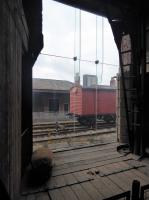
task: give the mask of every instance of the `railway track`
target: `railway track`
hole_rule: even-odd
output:
[[[77,137],[79,135],[75,135],[77,134],[86,132],[90,131],[94,132],[94,131],[98,132],[98,130],[104,130],[106,129],[107,133],[111,128],[115,128],[115,123],[113,123],[109,124],[102,121],[99,121],[97,124],[96,129],[94,128],[89,128],[85,126],[81,126],[78,122],[71,121],[67,121],[65,122],[61,122],[59,128],[57,128],[55,123],[48,123],[34,124],[33,127],[33,142],[42,142],[47,141],[51,139],[62,137],[62,138],[67,136],[69,135],[70,137],[74,135]],[[113,129],[111,130],[116,130],[114,129]]]
[[[50,129],[54,128],[54,130],[56,126],[56,122],[51,122],[49,123],[37,123],[33,124],[33,129],[35,130],[49,128],[47,129],[52,128]],[[61,121],[60,124],[61,125],[69,127],[73,126],[75,123],[75,126],[79,126],[80,124],[76,121]]]

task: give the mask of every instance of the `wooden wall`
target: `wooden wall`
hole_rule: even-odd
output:
[[[117,76],[117,87],[116,102],[117,100],[116,105],[116,120],[117,136],[118,142],[126,144],[129,142],[127,130],[127,126],[125,110],[124,99],[123,91],[122,86],[122,81],[121,76],[119,73]]]
[[[12,200],[17,199],[20,193],[21,178],[26,167],[30,161],[32,154],[32,68],[37,58],[39,53],[43,46],[42,25],[42,0],[12,0],[1,0],[0,11],[0,180],[4,185],[9,195]]]
[[[21,3],[17,0],[2,0],[0,8],[0,53],[0,178],[4,184],[7,190],[10,195],[11,199],[16,199],[18,195],[20,190],[21,172],[21,111],[21,87],[22,61],[22,57],[23,51],[27,51],[27,39],[28,31]]]

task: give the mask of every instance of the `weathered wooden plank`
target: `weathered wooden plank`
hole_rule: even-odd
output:
[[[124,190],[127,191],[131,190],[133,180],[135,180],[135,179],[140,181],[142,185],[144,185],[148,183],[149,183],[149,181],[146,176],[141,173],[138,170],[132,169],[131,170],[122,172],[117,174],[114,174],[107,177],[110,179],[118,186],[124,191]]]
[[[96,200],[99,199],[97,200],[103,199],[103,195],[100,193],[99,192],[92,184],[89,180],[88,182],[81,183],[81,185],[86,192],[88,193],[92,200]]]
[[[145,175],[149,177],[149,167],[145,166],[145,167],[138,168],[139,171]]]
[[[78,199],[79,200],[90,200],[91,199],[87,192],[84,190],[80,184],[75,184],[77,185],[70,186],[71,188],[74,192]]]
[[[102,166],[103,167],[99,167],[100,175],[101,176],[105,176],[116,173],[120,173],[120,172],[129,170],[133,168],[133,166],[129,166],[129,165],[123,162],[116,162],[118,163],[114,163]]]
[[[114,158],[115,159],[122,159],[126,160],[129,159],[123,156],[118,154],[114,154],[114,155],[103,156],[102,158],[92,159],[94,160],[89,160],[82,162],[74,162],[74,165],[72,162],[71,166],[67,165],[65,169],[65,166],[63,169],[63,164],[61,169],[59,165],[59,168],[55,167],[55,169],[53,169],[52,177],[53,176],[55,176],[63,174],[71,173],[77,171],[79,171],[83,169],[86,170],[84,169],[89,169],[95,167],[104,165],[110,163],[115,162]]]
[[[58,156],[58,155],[62,156],[60,155],[66,155],[64,154],[70,155],[74,156],[72,155],[76,154],[90,152],[91,152],[91,148],[94,152],[94,150],[98,150],[103,151],[105,149],[107,149],[116,148],[117,144],[118,143],[110,143],[102,145],[101,142],[100,144],[94,145],[92,145],[80,147],[73,148],[72,150],[70,149],[69,151],[69,149],[64,151],[56,152],[54,152],[54,155]]]
[[[92,178],[94,177],[90,177],[87,173],[87,171],[81,171],[71,174],[67,174],[67,177],[65,174],[65,176],[63,175],[54,177],[53,176],[49,182],[48,181],[45,187],[45,189],[50,189],[50,190],[63,187],[66,186],[71,185],[82,182],[90,180],[94,179]]]
[[[124,191],[130,191],[131,188],[130,187],[128,184],[128,182],[125,177],[122,176],[122,173],[117,174],[109,175],[108,178],[114,183],[118,186]]]
[[[123,173],[127,180],[128,180],[130,187],[131,188],[132,188],[132,184],[134,180],[136,180],[140,182],[140,185],[145,185],[145,181],[139,177],[134,173],[134,169]]]
[[[54,171],[59,169],[63,169],[73,167],[75,167],[79,165],[87,165],[91,164],[91,165],[95,163],[95,165],[98,161],[99,162],[112,159],[121,158],[119,157],[126,159],[124,160],[131,159],[131,156],[128,155],[126,156],[119,154],[115,153],[117,154],[114,153],[112,156],[111,154],[109,158],[109,153],[107,156],[105,155],[101,157],[100,156],[95,159],[93,159],[89,157],[87,161],[85,160],[86,161],[82,161],[78,160],[77,162],[67,163],[66,163],[59,165],[54,165],[54,169],[53,169]]]
[[[84,155],[80,155],[71,157],[72,158],[68,157],[64,158],[63,157],[60,159],[55,160],[54,158],[54,161],[55,165],[60,165],[66,163],[70,163],[70,164],[74,162],[87,161],[90,159],[90,160],[99,159],[103,159],[105,157],[109,157],[111,154],[111,156],[114,155],[120,155],[118,152],[114,151],[111,152],[107,151],[108,152],[103,152],[99,154],[99,152],[93,153],[91,152]]]
[[[116,144],[109,144],[103,147],[102,145],[101,147],[99,146],[84,148],[80,149],[74,149],[73,151],[69,150],[71,151],[59,152],[54,153],[54,159],[60,158],[63,157],[71,157],[75,155],[76,156],[82,154],[82,155],[88,153],[93,152],[91,153],[96,152],[103,151],[101,152],[106,151],[116,151]]]
[[[110,170],[106,167],[109,165],[103,165],[105,166],[98,167],[96,170],[97,173],[98,171],[100,176],[106,176],[104,175],[109,174]]]
[[[50,198],[47,192],[41,192],[43,193],[39,193],[35,194],[35,200],[50,200]]]
[[[69,199],[74,200],[78,200],[77,197],[71,188],[67,186],[68,187],[64,187],[60,189],[61,192],[64,197],[65,200],[71,200]]]
[[[60,168],[60,166],[66,166],[64,165],[68,166],[66,165],[73,166],[78,164],[76,163],[82,163],[80,164],[87,163],[85,164],[90,163],[92,163],[103,160],[105,158],[109,159],[108,158],[118,155],[116,156],[124,156],[120,154],[119,153],[114,151],[115,152],[111,152],[101,153],[92,154],[88,156],[87,155],[82,157],[81,156],[79,157],[80,156],[77,157],[73,156],[76,158],[65,160],[63,163],[61,159],[61,161],[56,163],[54,160],[55,167]]]
[[[94,178],[92,177],[88,174],[86,173],[88,172],[86,169],[85,171],[81,171],[73,173],[73,175],[78,181],[79,182],[83,182],[88,180],[92,180]]]
[[[77,152],[77,154],[74,153],[73,155],[68,155],[67,156],[68,152],[65,154],[58,157],[57,156],[55,157],[54,155],[54,159],[57,159],[55,160],[63,158],[64,159],[70,158],[74,158],[74,156],[77,157],[90,156],[90,154],[94,154],[94,155],[98,153],[98,155],[100,151],[100,155],[103,154],[105,154],[109,152],[117,152],[116,149],[117,148],[112,147],[114,148],[108,148],[104,150],[105,149],[101,150],[100,149],[98,150],[99,149],[91,151],[90,149],[90,151],[81,153],[82,152]]]
[[[147,200],[149,199],[149,190],[145,190],[144,193],[144,199]]]
[[[118,162],[116,163],[112,163],[114,164],[107,165],[108,171],[109,169],[109,174],[112,173],[110,174],[114,173],[118,173],[124,170],[128,170],[130,168],[129,165],[125,165],[124,162]]]
[[[55,190],[50,190],[49,193],[51,200],[65,200],[63,195],[61,191],[58,189],[53,189]]]
[[[127,163],[127,164],[136,168],[139,167],[147,166],[145,164],[139,161],[132,159],[125,162]]]
[[[97,147],[97,148],[101,149],[101,150],[106,148],[107,146],[108,148],[113,145],[117,146],[119,144],[116,142],[104,143],[98,142],[100,143],[85,145],[86,146],[76,147],[72,147],[60,150],[54,150],[54,154],[58,154],[60,153],[64,154],[63,153],[65,154],[65,152],[69,152],[71,155],[71,153],[79,151],[80,153],[80,151],[84,151],[85,150],[86,152],[86,149],[90,149],[94,148],[93,149]]]
[[[117,185],[113,182],[107,177],[102,177],[102,181],[105,182],[103,183],[109,187],[110,185],[110,188],[113,192],[115,195],[122,193],[123,193],[123,190]]]
[[[50,181],[46,184],[45,188],[47,189],[51,189],[63,187],[69,185],[73,185],[73,184],[86,181],[91,180],[91,179],[88,174],[87,174],[83,171],[79,172],[78,172],[74,174],[67,174],[67,177],[65,174],[65,178],[63,175],[54,177],[52,177]]]
[[[98,190],[100,194],[102,194],[104,198],[107,198],[112,196],[116,194],[113,193],[115,192],[110,189],[110,185],[106,186],[108,185],[104,185],[106,184],[102,181],[102,178],[97,178],[99,179],[96,179],[92,181],[91,182],[92,185]]]
[[[134,168],[133,173],[143,181],[144,181],[144,184],[149,184],[149,177],[142,173],[138,170],[135,170]]]
[[[63,176],[63,175],[55,177],[54,176],[56,183],[56,187],[62,187],[67,185],[65,180]]]
[[[74,174],[66,174],[64,175],[63,175],[66,183],[67,185],[71,185],[76,183],[79,181],[72,175]]]
[[[45,189],[53,189],[57,187],[57,184],[56,177],[50,177],[52,178],[48,181],[47,182],[45,186]]]

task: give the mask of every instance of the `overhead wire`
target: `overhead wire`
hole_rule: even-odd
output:
[[[98,18],[96,14],[96,59],[95,57],[96,61],[95,63],[96,65],[96,86],[95,101],[95,106],[96,120],[95,124],[96,122],[96,127],[95,127],[97,131],[97,108],[98,110],[97,105],[97,97],[98,99],[97,93],[98,81],[97,72],[98,62],[99,64],[98,59],[98,23],[97,25],[98,21]]]
[[[65,59],[74,60],[74,57],[70,57],[58,55],[46,53],[40,53],[40,55],[52,57],[55,57]],[[90,60],[82,59],[77,58],[78,62],[80,60],[82,62],[96,63],[95,62],[94,60]],[[99,61],[99,64],[102,64],[112,66],[118,67],[120,66],[115,64],[102,62]]]
[[[53,54],[45,53],[40,53],[40,55],[47,56],[60,58],[72,60],[73,58],[72,57],[62,56]]]
[[[76,21],[77,14],[76,16],[77,12],[76,8],[75,7],[74,14],[74,55],[73,59],[74,61],[74,82],[75,80],[76,68],[76,64],[75,59],[75,57],[77,61],[76,50],[76,31],[77,19]],[[71,59],[72,59],[72,58],[71,57]]]
[[[104,63],[103,65],[104,61],[104,19],[102,16],[102,22],[101,20],[102,26],[102,39],[101,37],[102,41],[102,52],[101,65],[101,78],[100,82],[102,83],[103,73],[103,69]]]
[[[81,10],[80,8],[79,17],[79,77],[80,75],[81,60],[81,56],[82,46],[81,44],[82,40],[82,32],[81,28],[82,24],[81,25],[82,20],[81,15]]]
[[[76,28],[77,24],[77,10],[75,7],[74,14],[74,57],[75,58],[78,58],[76,56],[76,30],[77,26]],[[75,80],[76,68],[76,64],[75,59],[74,60],[74,83],[75,85]],[[75,116],[74,114],[73,119],[74,126],[73,124],[74,129],[74,133],[76,129],[75,119],[76,121]],[[74,107],[76,108],[76,95],[74,98],[74,105],[75,103]]]

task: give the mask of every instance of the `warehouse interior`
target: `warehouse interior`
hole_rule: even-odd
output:
[[[19,199],[20,195],[20,190],[21,180],[26,168],[30,162],[33,150],[32,143],[32,68],[43,46],[42,23],[42,0],[20,0],[2,0],[0,10],[0,27],[2,27],[0,33],[0,46],[2,50],[0,53],[0,113],[0,176],[0,191],[3,199]],[[134,154],[143,157],[148,156],[149,144],[148,127],[149,122],[148,113],[149,109],[148,100],[148,95],[149,71],[148,66],[149,62],[148,58],[149,44],[149,21],[148,6],[146,1],[142,1],[126,0],[122,1],[114,0],[82,0],[78,1],[70,0],[59,0],[59,2],[67,4],[108,18],[109,22],[111,26],[117,47],[119,52],[120,66],[121,71],[120,76],[120,85],[121,91],[120,95],[121,103],[120,112],[125,113],[122,117],[121,122],[120,142],[128,144],[130,151]],[[125,130],[123,124],[124,120],[126,124]]]

